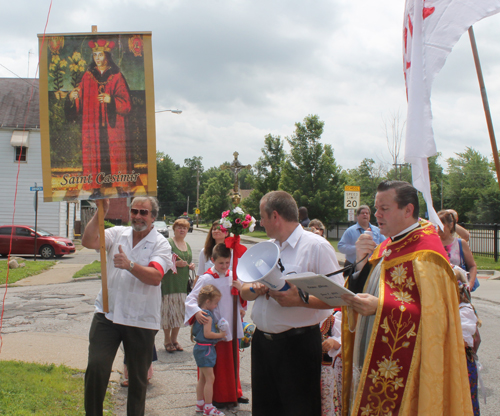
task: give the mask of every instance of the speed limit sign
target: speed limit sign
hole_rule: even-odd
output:
[[[359,207],[360,203],[360,187],[358,186],[345,186],[344,203],[344,208],[347,209],[356,209]]]

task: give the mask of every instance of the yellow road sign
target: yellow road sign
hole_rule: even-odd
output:
[[[360,186],[345,186],[345,191],[358,192],[360,192]]]

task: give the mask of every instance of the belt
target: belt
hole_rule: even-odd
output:
[[[304,334],[312,331],[313,330],[318,328],[318,325],[314,325],[312,326],[303,327],[297,328],[293,328],[289,330],[279,333],[275,334],[271,333],[268,333],[260,331],[267,340],[271,341],[275,341],[295,336]]]

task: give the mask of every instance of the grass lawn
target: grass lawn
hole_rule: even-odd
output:
[[[101,272],[101,262],[96,260],[93,263],[86,265],[79,271],[74,274],[73,277],[74,278],[84,277],[96,274],[100,274]]]
[[[253,237],[260,238],[268,240],[269,238],[266,233],[265,231],[254,231],[254,232],[246,234],[243,234]]]
[[[38,274],[48,269],[54,265],[56,261],[50,261],[40,260],[36,261],[30,260],[18,260],[19,263],[25,263],[25,267],[20,268],[16,269],[8,269],[7,260],[0,260],[0,284],[5,284],[7,276],[7,270],[9,271],[8,282],[10,284],[17,282],[17,281],[30,276]]]
[[[0,390],[0,415],[32,415],[63,416],[84,415],[84,373],[79,370],[69,368],[65,366],[47,365],[14,361],[0,361],[0,378],[2,386]],[[109,393],[107,393],[104,405],[105,411],[111,412],[113,408]]]
[[[339,240],[329,239],[328,240],[330,243],[334,248],[337,253],[338,251],[338,246]]]
[[[478,270],[500,270],[500,262],[495,262],[495,261],[493,257],[486,257],[474,255],[474,258],[478,268]]]

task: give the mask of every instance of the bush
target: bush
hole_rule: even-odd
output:
[[[104,224],[105,229],[111,228],[115,226],[116,225],[112,223],[106,220],[105,219]]]

